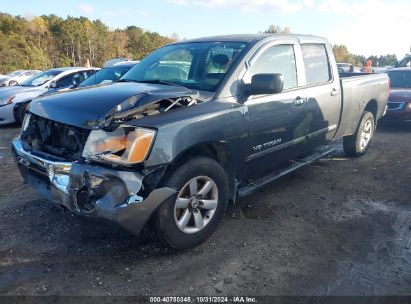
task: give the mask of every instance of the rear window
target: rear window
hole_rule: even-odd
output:
[[[308,85],[323,83],[330,81],[331,79],[330,67],[327,54],[326,49],[324,44],[304,44],[300,47],[302,47],[303,58],[305,66],[305,72],[307,84]]]

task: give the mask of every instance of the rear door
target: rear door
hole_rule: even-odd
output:
[[[301,79],[300,94],[306,102],[301,104],[299,108],[303,109],[305,130],[301,134],[309,137],[310,145],[312,147],[323,144],[332,139],[337,129],[340,117],[342,105],[339,79],[338,75],[332,67],[336,66],[330,45],[321,39],[310,37],[300,39],[301,45],[301,50],[304,67],[304,74]]]

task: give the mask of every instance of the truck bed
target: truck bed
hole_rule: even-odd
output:
[[[388,82],[388,76],[383,73],[379,74],[355,73],[339,73],[342,98],[342,109],[340,122],[341,123],[337,132],[335,138],[353,134],[355,131],[362,112],[367,104],[371,101],[375,108],[374,116],[378,119],[384,114],[389,93]]]
[[[364,73],[360,72],[362,73],[356,72],[347,72],[343,73],[339,73],[339,77],[342,78],[355,77],[370,76],[376,74],[374,73]]]

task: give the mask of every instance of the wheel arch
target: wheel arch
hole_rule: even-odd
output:
[[[231,156],[232,154],[229,148],[225,143],[219,142],[203,142],[190,147],[183,151],[178,155],[176,156],[168,167],[165,173],[166,174],[171,172],[188,158],[191,158],[199,156],[207,157],[212,159],[218,162],[223,168],[227,175],[228,180],[229,184],[229,198],[230,202],[234,202],[236,198],[236,184],[237,186],[236,177],[235,166],[233,160]]]
[[[368,102],[365,107],[363,111],[367,111],[372,113],[374,117],[374,121],[376,125],[377,121],[378,109],[378,104],[376,100],[374,99],[373,99],[369,101]]]
[[[32,100],[25,100],[27,101],[23,101],[21,102],[15,103],[15,106],[13,108],[13,115],[16,122],[18,122],[18,118],[17,115],[20,109],[23,107],[27,106]]]

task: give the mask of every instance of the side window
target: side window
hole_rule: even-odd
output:
[[[97,71],[95,70],[89,70],[85,71],[85,79],[86,79],[91,76],[95,74]]]
[[[76,72],[78,73],[71,74],[64,77],[57,81],[57,87],[60,89],[65,88],[69,88],[74,86],[78,86],[80,83],[86,79],[85,74],[84,72]]]
[[[72,80],[73,76],[73,74],[72,74],[63,77],[57,81],[57,87],[60,88],[67,88],[72,86],[73,84]]]
[[[283,75],[284,79],[284,90],[297,87],[297,75],[295,57],[294,53],[294,49],[292,45],[277,45],[271,47],[264,52],[253,64],[250,69],[250,79],[254,74],[269,73],[279,73]]]
[[[220,74],[224,76],[227,72],[230,66],[236,58],[240,52],[236,49],[233,48],[216,46],[211,49],[207,55],[207,59],[206,59],[204,71],[207,78],[207,74]]]
[[[305,72],[307,84],[308,85],[323,83],[327,82],[331,80],[331,75],[329,62],[325,46],[324,44],[301,44],[302,49],[303,59],[305,67]]]

